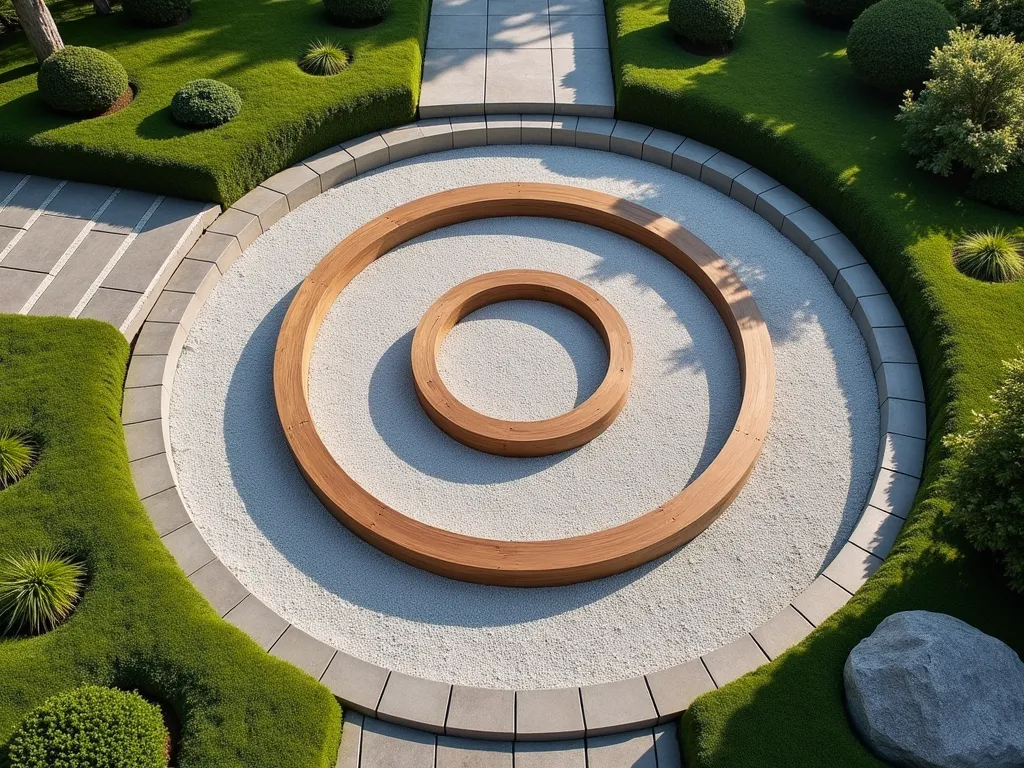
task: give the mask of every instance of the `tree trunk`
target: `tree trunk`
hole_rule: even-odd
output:
[[[50,12],[43,0],[13,0],[13,6],[29,42],[39,61],[43,61],[56,51],[64,47],[62,39]]]
[[[112,13],[112,9],[110,0],[93,0],[94,9],[98,13],[96,14],[105,15]]]

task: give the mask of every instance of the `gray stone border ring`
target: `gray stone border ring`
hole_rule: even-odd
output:
[[[461,283],[442,295],[425,313],[414,334],[411,352],[412,371],[417,399],[434,424],[454,439],[476,450],[509,457],[538,457],[566,451],[584,445],[605,430],[615,419],[626,404],[632,375],[633,353],[630,332],[620,314],[597,292],[577,280],[555,273],[537,270],[513,269],[482,274]],[[438,369],[437,354],[447,334],[462,318],[488,305],[509,300],[537,300],[559,305],[583,317],[601,337],[609,356],[607,373],[598,388],[583,402],[568,412],[552,418],[532,421],[510,421],[487,416],[469,407],[456,398],[445,385]]]

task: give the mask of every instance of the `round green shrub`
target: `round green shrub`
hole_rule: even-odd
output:
[[[1020,42],[1024,42],[1024,0],[962,0],[955,12],[959,20],[965,25],[979,27],[983,33],[995,35],[1012,35]]]
[[[40,634],[55,627],[67,619],[80,599],[86,573],[85,566],[60,552],[33,551],[19,555],[8,555],[0,561],[0,619],[5,625],[6,633]]]
[[[857,76],[867,84],[885,93],[900,94],[907,90],[919,90],[927,77],[932,52],[946,43],[956,22],[951,14],[935,0],[882,0],[866,9],[855,21],[848,35],[847,54]]]
[[[731,42],[741,29],[744,23],[746,13],[744,0],[669,0],[669,22],[676,33],[687,40],[706,45],[723,46]]]
[[[975,233],[962,238],[956,244],[953,251],[953,260],[958,269],[967,276],[989,282],[1008,282],[1018,280],[1024,277],[1024,258],[1021,254],[1024,249],[1024,242],[998,228],[987,232]]]
[[[332,41],[325,38],[325,40],[312,42],[297,63],[299,68],[306,73],[318,76],[331,76],[341,73],[349,65],[351,58],[349,52]]]
[[[35,459],[36,453],[35,446],[29,438],[7,427],[0,427],[0,491],[21,479],[30,469]]]
[[[174,25],[180,23],[188,17],[190,9],[190,0],[122,0],[122,8],[131,21],[141,26],[156,28]]]
[[[866,9],[878,0],[804,0],[811,13],[822,21],[830,25],[847,26]]]
[[[353,26],[364,26],[379,22],[388,13],[390,6],[390,0],[324,0],[324,4],[332,19],[339,24]]]
[[[993,407],[989,412],[975,415],[975,422],[968,431],[947,438],[945,443],[951,452],[946,491],[952,505],[953,519],[962,527],[971,543],[980,549],[992,552],[1003,560],[1011,588],[1024,593],[1024,357],[1004,363],[1006,375],[992,396]]]
[[[111,56],[97,49],[77,46],[67,46],[48,57],[41,65],[37,75],[37,85],[41,96],[50,107],[61,112],[79,115],[98,115],[113,106],[129,88],[128,76],[123,66]]]
[[[228,122],[239,114],[242,104],[241,97],[234,88],[218,81],[210,79],[199,79],[186,84],[173,97],[171,107],[174,119],[183,126],[195,128],[208,128],[218,126]]]
[[[51,768],[58,766],[81,768],[165,768],[167,764],[167,748],[168,736],[159,707],[146,701],[138,694],[97,686],[86,686],[62,693],[50,698],[28,715],[15,732],[9,743],[9,768]]]

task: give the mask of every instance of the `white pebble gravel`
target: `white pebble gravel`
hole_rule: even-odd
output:
[[[711,650],[762,623],[808,585],[840,547],[859,517],[874,471],[878,446],[877,394],[864,342],[844,305],[812,261],[750,210],[683,175],[627,157],[572,148],[515,146],[466,149],[414,159],[356,179],[307,203],[260,238],[221,279],[195,322],[179,363],[171,398],[170,433],[179,487],[197,527],[222,561],[264,603],[315,637],[360,658],[413,675],[475,686],[540,688],[603,682],[660,669]],[[561,588],[524,590],[479,586],[444,579],[394,561],[352,535],[321,506],[295,468],[278,424],[272,390],[273,351],[280,322],[296,287],[323,256],[355,228],[401,203],[455,186],[509,180],[545,181],[586,187],[630,199],[677,220],[715,248],[750,287],[770,327],[777,364],[775,410],[762,457],[742,494],[713,526],[675,554],[620,576]],[[739,399],[737,367],[729,336],[708,300],[680,271],[652,252],[600,229],[555,220],[508,218],[472,222],[436,231],[396,249],[367,268],[342,294],[326,317],[310,365],[310,399],[316,427],[339,464],[378,498],[422,521],[472,535],[522,539],[554,538],[602,529],[642,514],[675,494],[712,459],[730,432]],[[614,305],[630,327],[636,354],[628,406],[602,435],[574,452],[535,459],[508,459],[474,452],[437,431],[416,403],[408,362],[412,332],[426,308],[448,288],[483,271],[530,267],[566,274],[593,287]],[[587,397],[603,378],[608,358],[594,330],[568,310],[534,302],[508,302],[481,309],[455,327],[440,351],[441,374],[454,393],[472,407],[501,418],[538,419],[562,413]]]

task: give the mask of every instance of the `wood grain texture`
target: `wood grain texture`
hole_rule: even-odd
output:
[[[563,585],[617,574],[671,552],[706,529],[739,493],[756,462],[771,418],[774,390],[774,356],[767,328],[750,291],[722,259],[702,241],[674,221],[631,202],[593,191],[560,185],[512,182],[465,187],[428,196],[395,208],[350,234],[313,269],[290,304],[279,334],[274,363],[275,398],[283,429],[300,471],[325,506],[354,533],[381,550],[412,565],[452,578],[487,584],[522,587]],[[584,223],[622,235],[664,256],[696,283],[713,304],[732,336],[740,373],[742,401],[732,433],[712,463],[674,498],[637,518],[608,529],[574,537],[542,541],[503,541],[468,536],[426,525],[386,505],[359,486],[337,464],[315,430],[307,399],[307,376],[310,356],[321,322],[337,296],[364,267],[398,245],[433,230],[461,222],[503,216],[548,217]]]
[[[472,448],[492,454],[514,457],[538,457],[566,451],[583,445],[605,430],[622,410],[628,397],[633,365],[632,343],[628,328],[618,312],[595,290],[569,277],[545,271],[517,269],[485,273],[459,284],[438,299],[425,313],[414,334],[411,351],[412,372],[417,396],[426,413],[438,427],[455,439]],[[533,421],[512,421],[489,417],[467,406],[456,398],[444,384],[437,366],[437,354],[446,336],[459,320],[486,305],[509,300],[538,300],[560,305],[586,319],[602,339],[609,354],[608,370],[600,385],[585,401],[568,412],[552,418]]]

